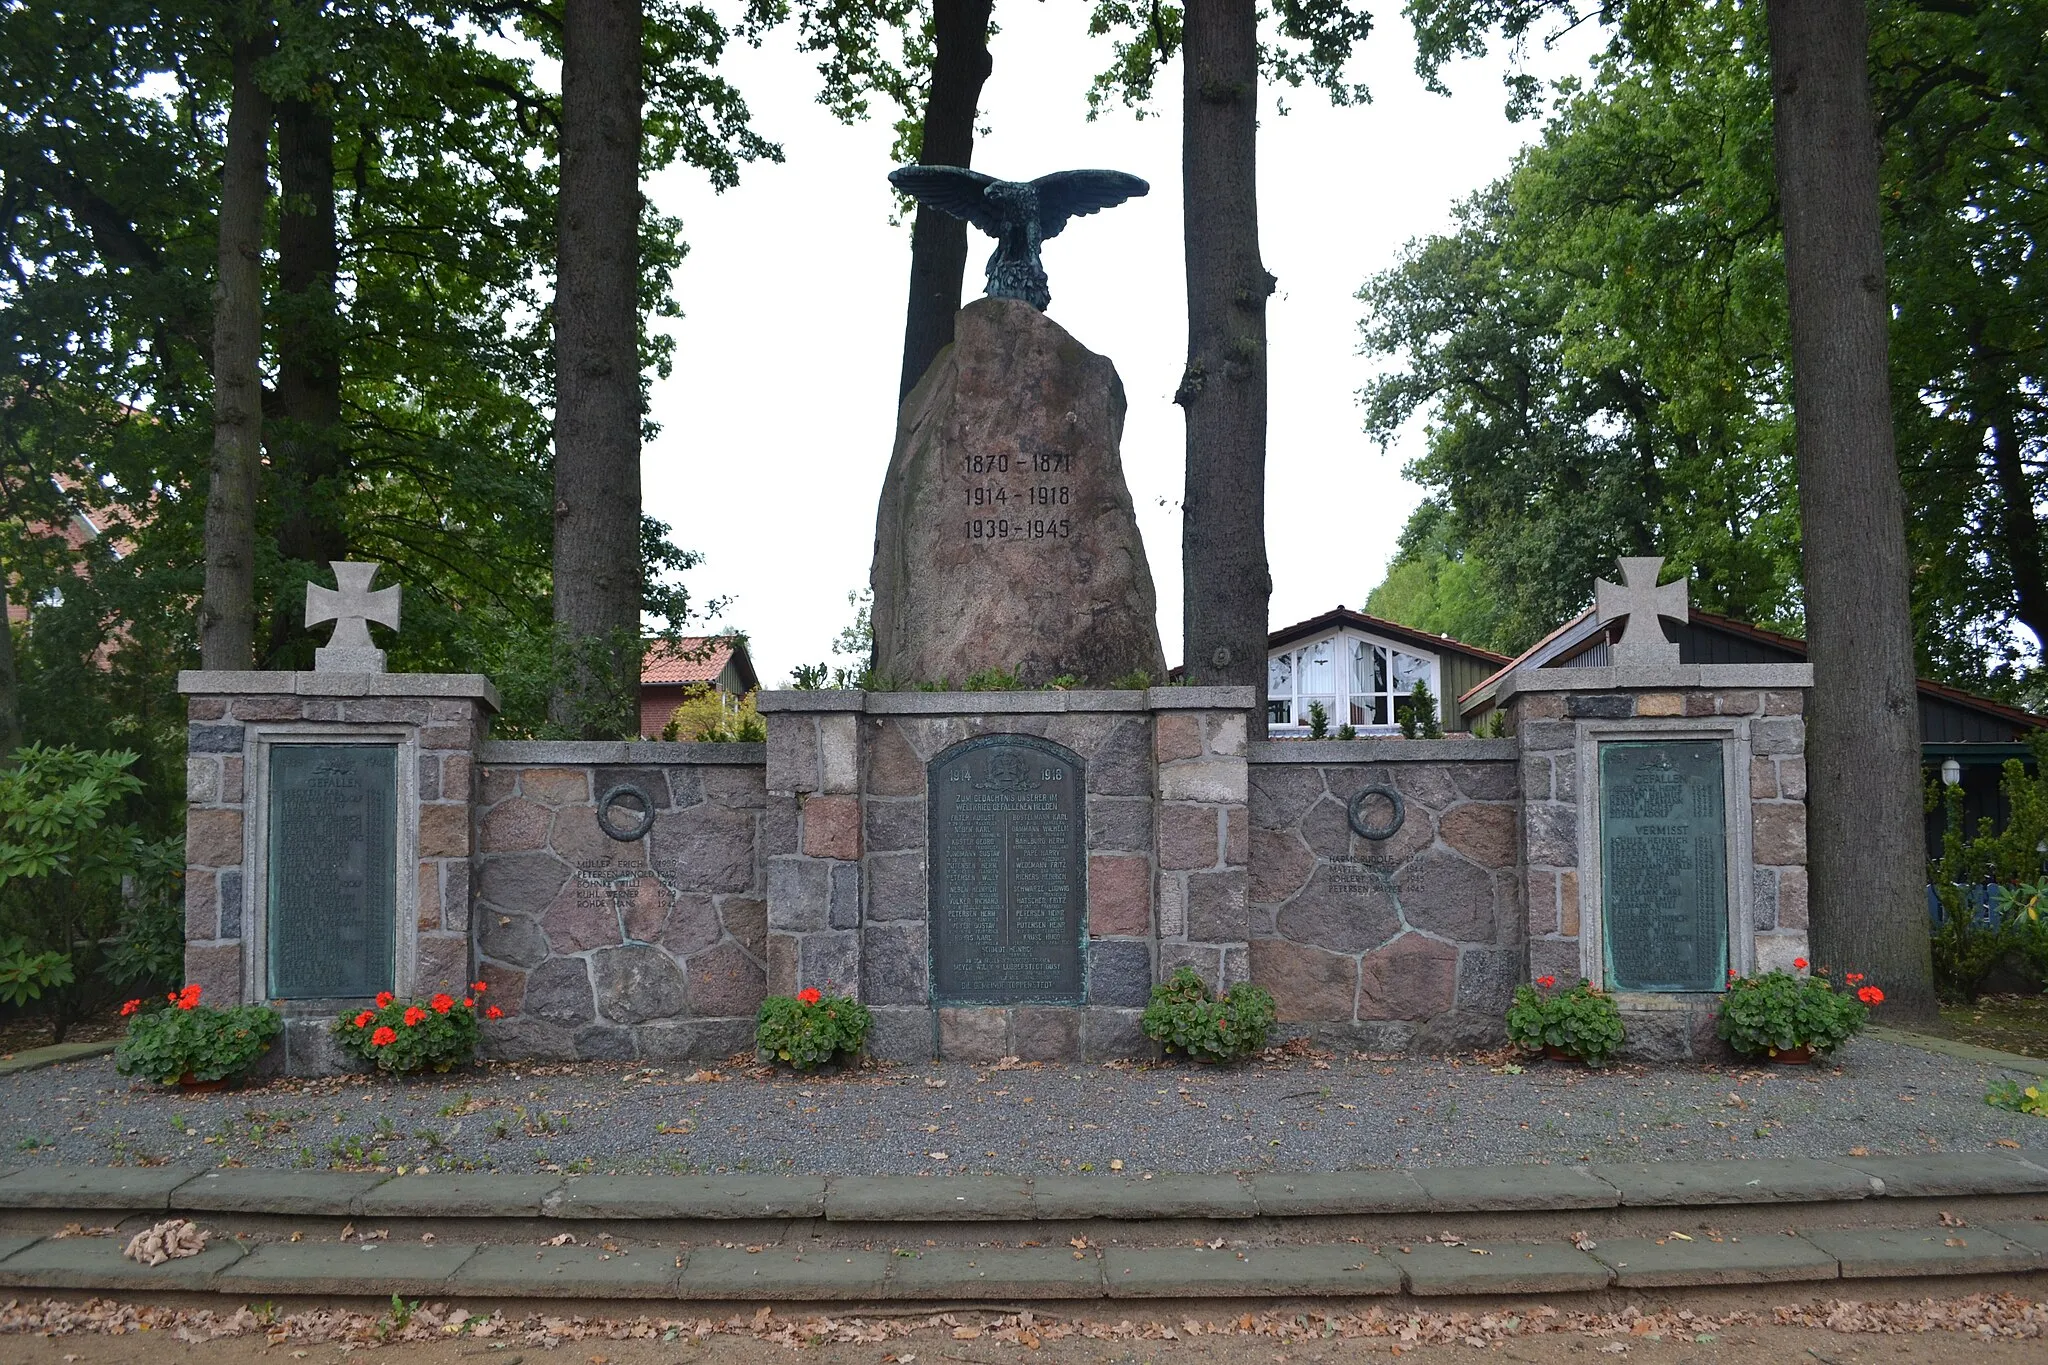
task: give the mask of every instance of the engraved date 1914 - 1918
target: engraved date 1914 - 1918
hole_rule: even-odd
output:
[[[1023,506],[1040,507],[1063,507],[1071,504],[1071,486],[1066,484],[1032,484],[1013,491],[1002,485],[978,485],[964,490],[966,504],[971,508],[1006,507],[1013,501]]]

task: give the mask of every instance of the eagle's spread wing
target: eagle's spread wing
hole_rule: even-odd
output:
[[[964,219],[988,234],[1001,236],[1002,225],[997,206],[985,197],[984,191],[990,185],[999,183],[996,178],[967,168],[937,165],[910,165],[893,170],[888,177],[893,187],[957,218]]]
[[[1149,184],[1139,177],[1122,172],[1103,170],[1073,170],[1046,175],[1031,182],[1039,197],[1041,238],[1049,239],[1059,234],[1071,217],[1090,214],[1149,193]]]

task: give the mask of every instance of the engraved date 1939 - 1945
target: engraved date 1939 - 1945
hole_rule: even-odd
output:
[[[1023,539],[1062,539],[1071,536],[1071,522],[1064,518],[1020,518],[991,517],[970,519],[965,523],[969,541]]]

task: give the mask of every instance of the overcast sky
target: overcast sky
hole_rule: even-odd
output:
[[[722,624],[747,631],[764,685],[778,686],[796,663],[826,661],[833,636],[852,618],[845,597],[868,582],[878,495],[893,436],[908,262],[909,229],[889,226],[887,119],[848,129],[817,104],[815,66],[779,35],[758,51],[736,50],[723,69],[749,99],[757,130],[784,146],[785,164],[748,167],[738,188],[718,196],[687,168],[661,174],[649,186],[658,207],[681,218],[691,250],[676,280],[681,307],[674,375],[653,387],[653,414],[663,431],[644,453],[645,507],[707,559],[687,580],[699,596],[732,599]],[[1390,4],[1350,75],[1372,87],[1373,104],[1336,110],[1314,91],[1284,92],[1285,118],[1267,91],[1259,140],[1262,255],[1280,283],[1269,309],[1271,372],[1267,529],[1276,626],[1366,599],[1419,492],[1399,472],[1420,447],[1419,423],[1385,454],[1362,435],[1356,393],[1371,369],[1357,353],[1358,286],[1413,238],[1445,228],[1452,203],[1501,174],[1536,127],[1506,121],[1499,55],[1450,71],[1451,98],[1428,94],[1412,71],[1413,40]],[[1079,0],[1000,0],[975,168],[1012,180],[1080,166],[1127,170],[1151,181],[1151,196],[1075,222],[1043,252],[1053,295],[1049,315],[1117,366],[1130,401],[1122,454],[1157,588],[1166,658],[1180,660],[1180,520],[1184,427],[1172,400],[1186,347],[1179,185],[1178,63],[1162,80],[1151,118],[1116,110],[1089,124],[1084,93],[1109,49],[1088,37]],[[1528,69],[1549,76],[1581,71],[1601,36],[1589,25],[1555,53],[1534,52]],[[989,241],[974,233],[966,298],[979,297]]]

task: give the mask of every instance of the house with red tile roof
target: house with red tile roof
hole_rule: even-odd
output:
[[[736,700],[758,689],[760,683],[743,639],[731,636],[689,637],[651,643],[643,661],[639,700],[639,728],[642,738],[658,739],[677,706],[695,692],[706,687]]]

